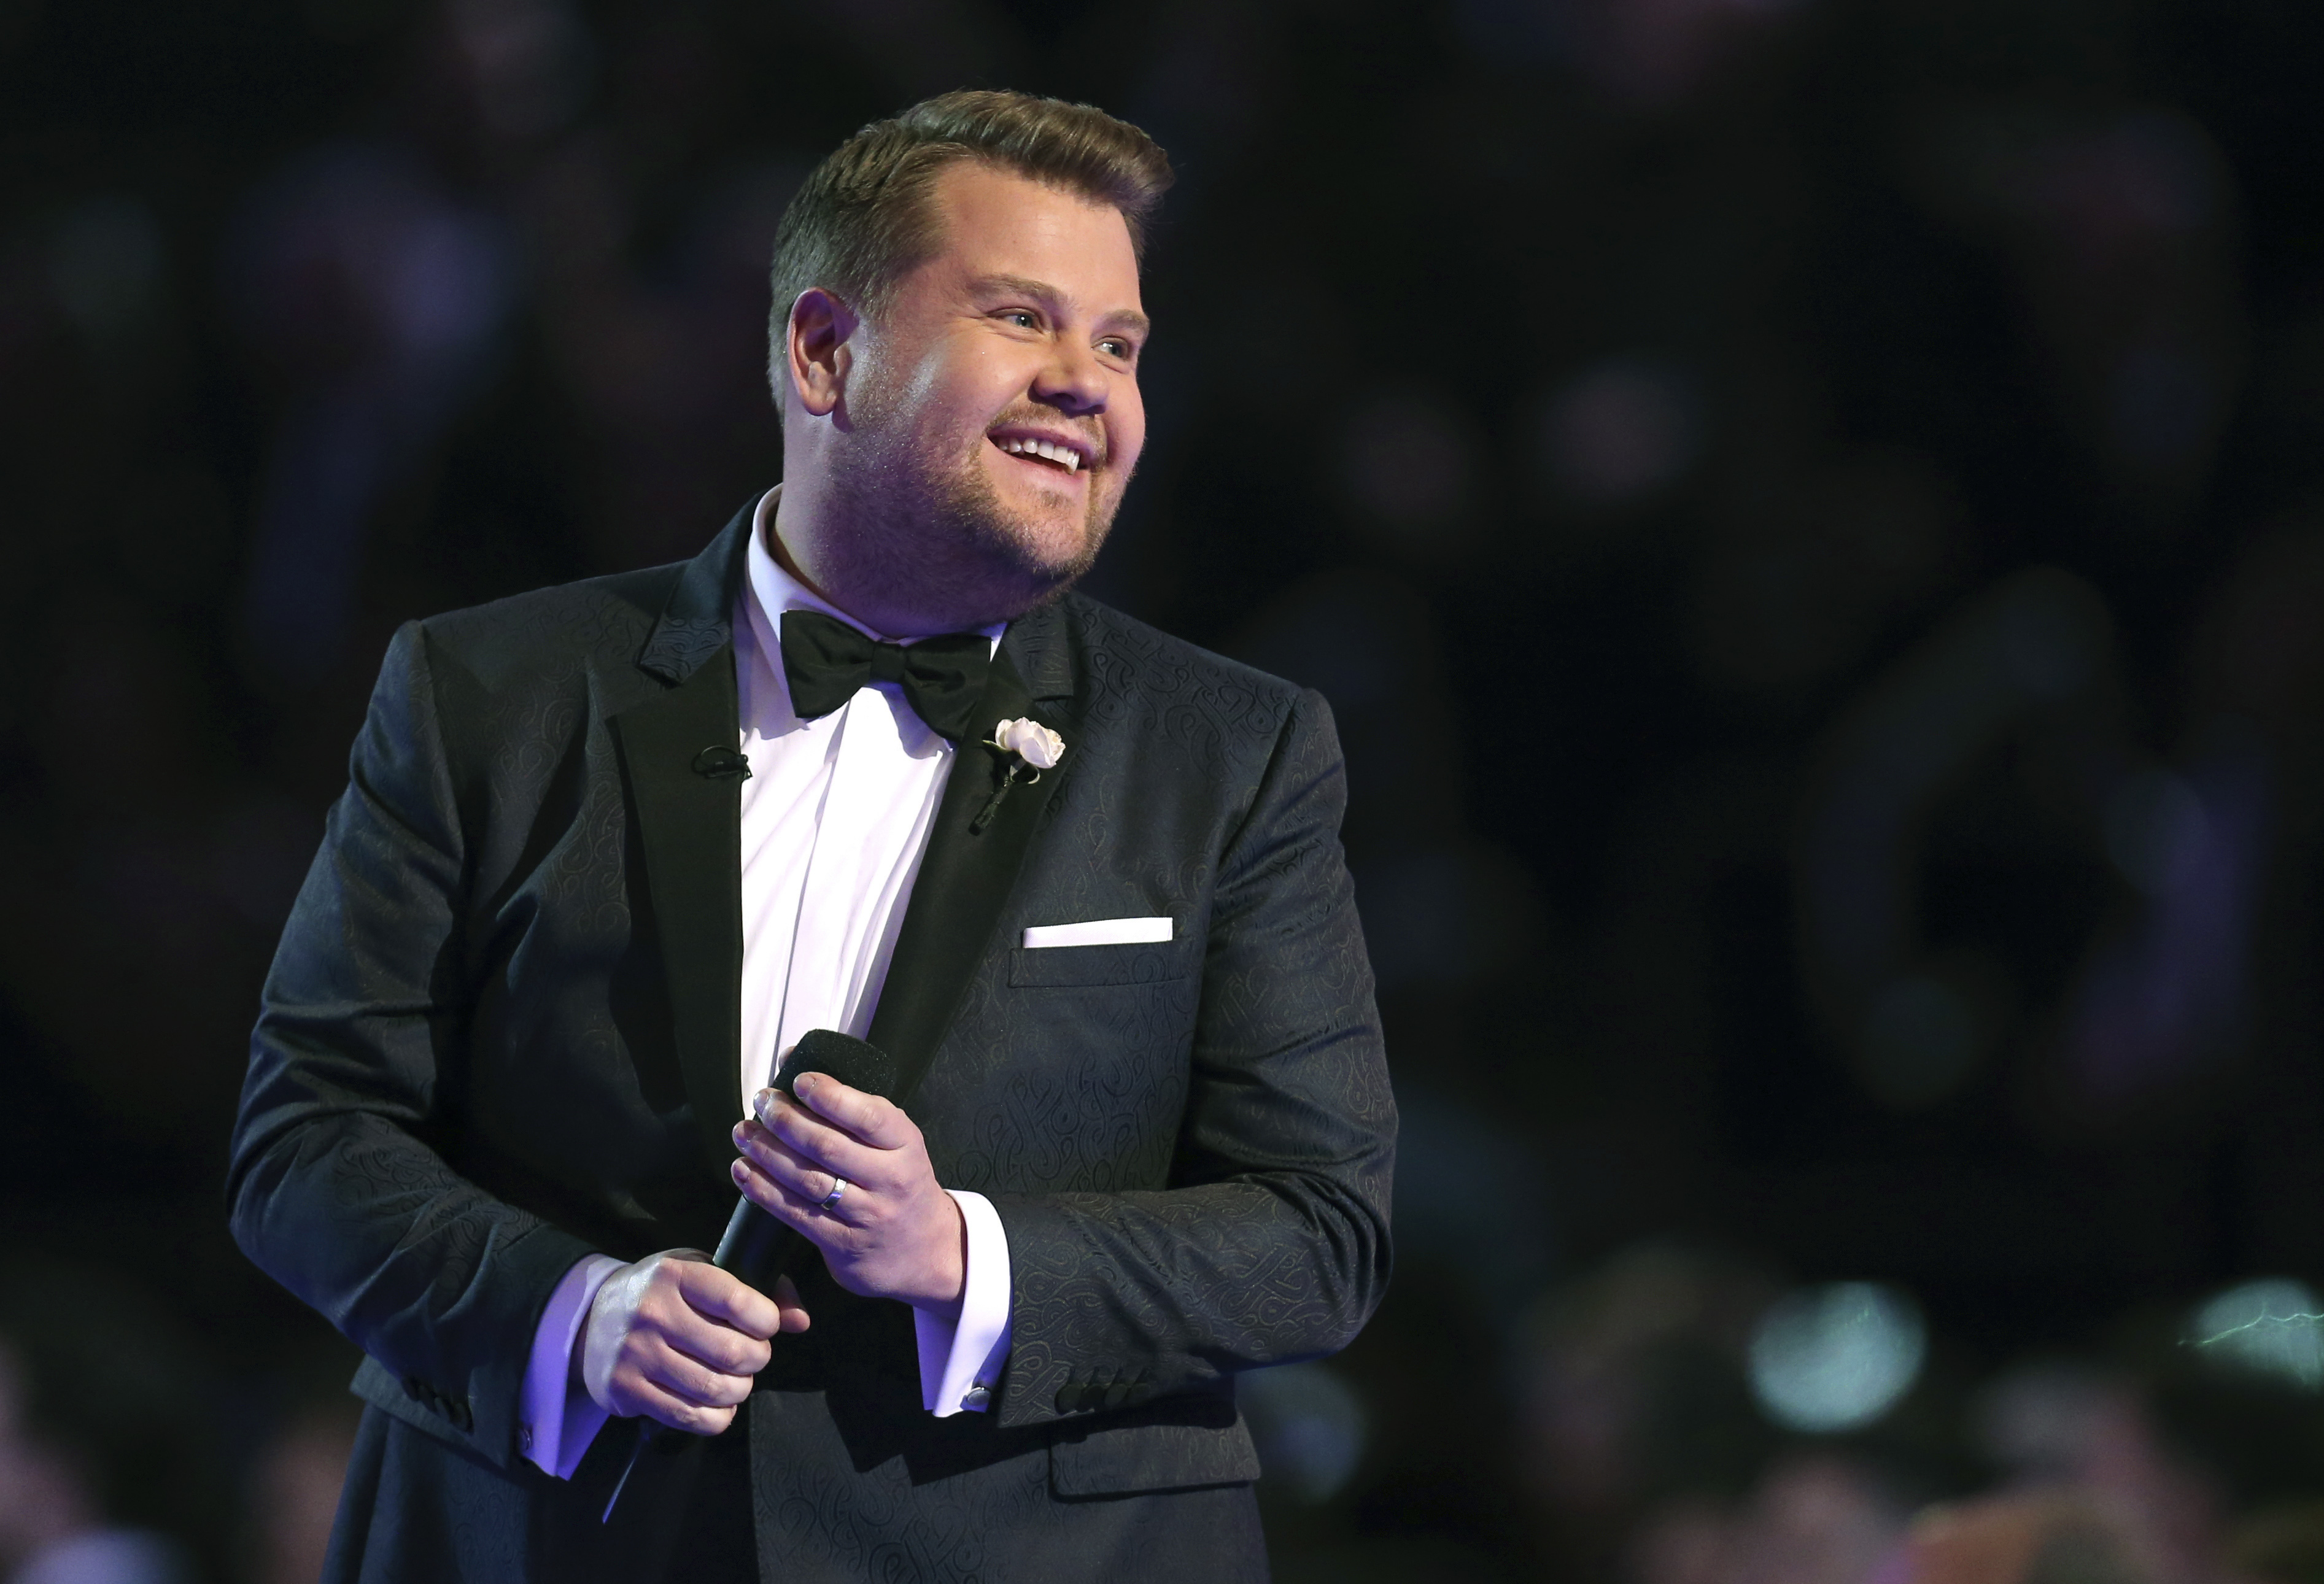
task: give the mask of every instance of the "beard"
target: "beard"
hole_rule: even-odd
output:
[[[917,610],[948,627],[977,627],[1014,619],[1062,594],[1088,572],[1111,530],[1127,480],[1104,489],[1091,476],[1077,536],[1063,546],[1055,543],[1044,522],[1005,504],[982,465],[982,432],[965,454],[912,429],[908,409],[871,391],[853,405],[857,440],[836,459],[831,484],[840,530],[824,546],[835,585],[875,595],[885,608]]]

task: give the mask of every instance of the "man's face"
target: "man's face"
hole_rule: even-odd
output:
[[[862,338],[845,402],[862,445],[851,447],[852,493],[889,525],[887,552],[900,552],[899,512],[914,520],[916,548],[952,577],[991,582],[1011,616],[1087,569],[1111,524],[1144,442],[1144,416],[1136,372],[1147,329],[1129,229],[1112,207],[968,161],[941,174],[933,195],[940,224],[941,251],[899,282],[891,305]]]

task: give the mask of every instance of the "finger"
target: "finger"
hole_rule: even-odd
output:
[[[803,1164],[850,1180],[892,1185],[904,1169],[906,1152],[865,1144],[848,1133],[780,1096],[767,1110],[764,1121],[748,1120],[743,1125],[745,1139],[775,1144],[798,1156]]]
[[[730,1425],[737,1409],[733,1407],[707,1407],[676,1396],[659,1385],[641,1377],[626,1383],[622,1406],[625,1417],[645,1416],[667,1427],[703,1437],[719,1434]]]
[[[901,1148],[918,1136],[918,1129],[902,1109],[885,1098],[853,1088],[825,1073],[803,1074],[794,1085],[794,1092],[807,1109],[835,1124],[865,1143],[882,1149]]]
[[[631,1357],[641,1368],[666,1349],[680,1353],[705,1368],[730,1377],[752,1377],[763,1368],[770,1356],[770,1342],[697,1312],[678,1293],[666,1291],[656,1294],[638,1309],[636,1322],[630,1334]],[[769,1300],[767,1307],[775,1325],[779,1325],[779,1312]]]
[[[776,1219],[822,1245],[840,1225],[816,1202],[761,1170],[747,1156],[736,1159],[730,1167],[733,1181],[743,1194]]]
[[[778,1277],[773,1296],[781,1311],[782,1329],[785,1332],[795,1333],[809,1329],[810,1318],[801,1301],[796,1285],[788,1275]]]
[[[888,1152],[867,1145],[841,1128],[823,1119],[779,1091],[768,1091],[754,1101],[754,1119],[746,1119],[743,1127],[759,1130],[753,1135],[779,1140],[816,1165],[837,1168],[844,1174],[850,1165],[864,1170],[869,1162],[883,1157]]]
[[[753,1339],[763,1340],[776,1334],[780,1317],[774,1303],[742,1280],[707,1263],[679,1262],[672,1266],[678,1273],[679,1291],[691,1312]]]
[[[862,1183],[868,1192],[883,1185],[867,1182],[863,1176],[847,1177],[844,1170],[809,1157],[794,1149],[754,1123],[750,1126],[757,1131],[738,1137],[743,1158],[754,1165],[759,1172],[806,1202],[835,1213],[840,1207],[822,1205],[837,1182],[844,1179],[852,1187]]]
[[[831,1172],[834,1165],[776,1133],[756,1120],[747,1119],[736,1125],[731,1135],[739,1152],[752,1156],[768,1168],[779,1168],[787,1163],[793,1170]],[[831,1131],[832,1138],[844,1137]],[[853,1148],[862,1149],[848,1141]]]
[[[647,1349],[639,1368],[641,1377],[677,1399],[705,1408],[730,1408],[746,1400],[755,1384],[752,1375],[726,1373],[687,1355],[664,1341],[661,1345]]]
[[[657,1327],[654,1332],[669,1349],[724,1376],[749,1378],[764,1368],[770,1357],[770,1341],[687,1312],[668,1325]],[[780,1326],[780,1311],[770,1301],[768,1305],[776,1330]]]

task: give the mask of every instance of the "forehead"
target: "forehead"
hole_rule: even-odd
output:
[[[1006,276],[1047,282],[1063,290],[1093,313],[1139,307],[1137,260],[1126,222],[1113,206],[973,161],[960,161],[939,174],[932,196],[943,238],[933,265],[967,279]]]

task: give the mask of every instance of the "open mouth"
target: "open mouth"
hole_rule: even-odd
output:
[[[1089,454],[1078,445],[1051,438],[1024,436],[992,437],[992,443],[1002,452],[1028,465],[1067,476],[1078,476],[1090,461]]]

